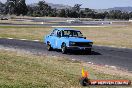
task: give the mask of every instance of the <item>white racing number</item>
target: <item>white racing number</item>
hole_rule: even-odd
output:
[[[57,47],[58,42],[57,44],[57,40],[55,40],[55,44]]]

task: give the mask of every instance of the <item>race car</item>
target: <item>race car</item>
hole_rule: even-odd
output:
[[[70,51],[85,51],[87,53],[91,53],[92,45],[93,45],[93,41],[91,40],[86,39],[81,32],[81,31],[69,28],[54,28],[51,33],[45,36],[44,41],[46,43],[48,51],[49,50],[50,51],[54,49],[60,49],[64,55],[65,54],[68,53]]]

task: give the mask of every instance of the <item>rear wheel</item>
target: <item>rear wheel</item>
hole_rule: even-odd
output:
[[[62,44],[61,50],[63,54],[66,54],[67,52],[66,44],[64,44],[66,43]]]
[[[50,44],[51,43],[47,43],[47,50],[49,51],[53,50],[53,49]]]

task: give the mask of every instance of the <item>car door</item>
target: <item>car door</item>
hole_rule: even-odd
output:
[[[60,46],[61,35],[61,31],[59,30],[58,29],[54,38],[55,39],[54,42],[55,40],[54,46],[57,50],[58,48],[59,50]]]
[[[55,44],[56,36],[57,29],[54,29],[52,33],[50,34],[49,39],[51,40],[49,40],[52,48],[55,48]]]

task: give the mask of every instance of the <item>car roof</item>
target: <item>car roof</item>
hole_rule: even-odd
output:
[[[62,30],[71,30],[78,31],[80,30],[76,30],[71,28],[53,28],[61,31]]]

